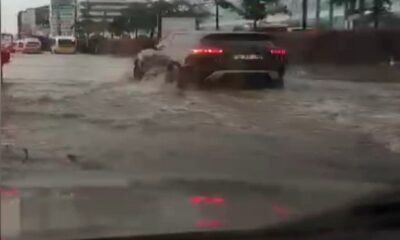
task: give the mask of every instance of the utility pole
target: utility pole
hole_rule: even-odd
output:
[[[373,3],[373,16],[374,28],[377,29],[379,28],[379,23],[380,7],[381,7],[379,1],[380,0],[374,0]]]
[[[160,40],[162,37],[162,28],[163,30],[162,23],[162,12],[163,11],[159,10],[157,16],[157,38]]]
[[[163,9],[162,2],[161,0],[157,0],[159,1],[155,2],[157,11],[157,38],[159,41],[162,37],[163,23],[162,17],[163,13]]]
[[[57,35],[59,35],[60,37],[61,33],[61,20],[60,13],[60,9],[58,6],[57,13]]]
[[[360,15],[363,16],[365,15],[365,0],[359,0],[359,7]]]
[[[302,20],[302,29],[305,30],[306,30],[308,26],[307,22],[308,18],[308,0],[303,0],[302,5],[302,15],[303,13]]]
[[[330,29],[333,29],[334,21],[334,4],[333,0],[329,0],[329,21]]]
[[[320,27],[320,18],[321,4],[321,0],[316,0],[316,20],[315,25],[317,28]]]
[[[3,63],[1,62],[0,64],[1,65],[0,70],[0,77],[1,85],[0,90],[2,90],[3,82]],[[2,0],[0,0],[0,36],[1,34],[2,32]],[[1,51],[2,37],[1,35],[0,37],[0,53]],[[0,61],[3,61],[2,60],[1,58]],[[0,115],[1,117],[1,113]]]
[[[73,30],[75,38],[77,35],[77,29],[76,25],[77,27],[78,17],[78,0],[74,0],[74,23],[73,27],[74,26]]]
[[[217,31],[220,30],[219,21],[219,4],[218,0],[215,0],[215,6],[216,16],[215,20],[216,28]]]

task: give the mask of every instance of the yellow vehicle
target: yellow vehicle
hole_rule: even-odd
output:
[[[53,38],[52,37],[51,52],[54,54],[75,54],[77,50],[77,40],[75,37],[71,36],[57,36]]]

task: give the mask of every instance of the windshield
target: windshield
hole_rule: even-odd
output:
[[[67,39],[59,39],[58,42],[59,46],[62,47],[71,47],[75,46],[75,41]]]
[[[380,191],[396,188],[400,178],[400,0],[217,0],[154,0],[150,1],[128,0],[1,0],[1,29],[2,33],[0,151],[1,239],[54,239],[54,235],[76,239],[128,235],[149,235],[211,231],[250,230],[279,227],[327,212],[339,212],[342,207],[364,203],[368,197],[378,196]],[[357,228],[353,218],[346,216],[342,220]],[[9,40],[16,44],[4,45]]]

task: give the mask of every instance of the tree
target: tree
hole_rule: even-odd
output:
[[[123,15],[125,18],[126,23],[124,28],[124,24],[122,23],[123,19],[114,19],[113,24],[113,29],[120,30],[120,28],[124,29],[129,32],[137,32],[138,29],[150,31],[151,38],[152,36],[153,38],[154,30],[157,27],[158,38],[161,38],[162,30],[162,17],[189,17],[202,18],[209,15],[209,12],[195,4],[192,4],[186,0],[177,0],[171,1],[159,0],[152,2],[134,2],[130,5],[128,9],[124,10]]]
[[[391,0],[374,0],[373,11],[373,18],[374,26],[375,28],[379,28],[379,19],[382,14],[385,13],[389,12],[392,2]]]
[[[306,30],[307,29],[308,11],[308,0],[302,0],[302,26],[303,30]]]
[[[157,38],[160,39],[161,39],[162,35],[162,18],[164,14],[165,14],[173,8],[173,4],[164,0],[159,0],[154,2],[153,2],[151,6],[152,9],[154,14],[156,14],[157,18]]]
[[[134,2],[129,5],[129,7],[122,12],[122,16],[115,18],[114,19],[110,26],[112,31],[117,35],[126,32],[130,35],[133,31],[137,37],[138,30],[142,30],[149,31],[150,29],[152,35],[156,26],[156,15],[151,5],[147,3],[141,2]]]
[[[333,23],[334,21],[334,0],[329,0],[329,26],[332,30],[334,23]]]
[[[109,24],[109,29],[108,29],[112,34],[116,36],[120,36],[125,32],[128,30],[127,24],[128,22],[128,20],[126,16],[120,16],[115,18],[114,18],[110,25]]]
[[[75,23],[74,27],[76,32],[79,37],[83,37],[87,39],[88,41],[90,34],[95,33],[101,31],[102,27],[97,23],[91,20],[91,16],[90,13],[93,7],[92,3],[87,0],[86,1],[81,3],[81,4],[85,7],[80,10],[81,12],[81,20]]]
[[[267,15],[271,15],[276,14],[282,12],[287,12],[287,7],[277,4],[281,1],[277,0],[241,0],[240,7],[238,7],[231,3],[225,0],[221,1],[220,6],[224,8],[229,8],[235,11],[246,19],[253,20],[253,29],[257,29],[257,22],[262,19],[266,18]]]
[[[315,26],[318,27],[320,26],[320,20],[321,4],[321,0],[316,0],[316,22]]]
[[[372,6],[368,9],[365,5],[366,1],[364,0],[360,0],[359,7],[357,10],[356,6],[357,0],[331,0],[333,4],[340,6],[344,6],[345,8],[345,17],[347,18],[352,15],[357,14],[364,15],[365,11],[368,10],[372,11],[372,20],[375,28],[379,28],[379,20],[381,15],[390,11],[390,8],[392,4],[392,0],[373,0]]]

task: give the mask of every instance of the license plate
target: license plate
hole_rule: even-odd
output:
[[[264,59],[263,56],[255,54],[238,54],[233,56],[234,60],[262,60]]]

